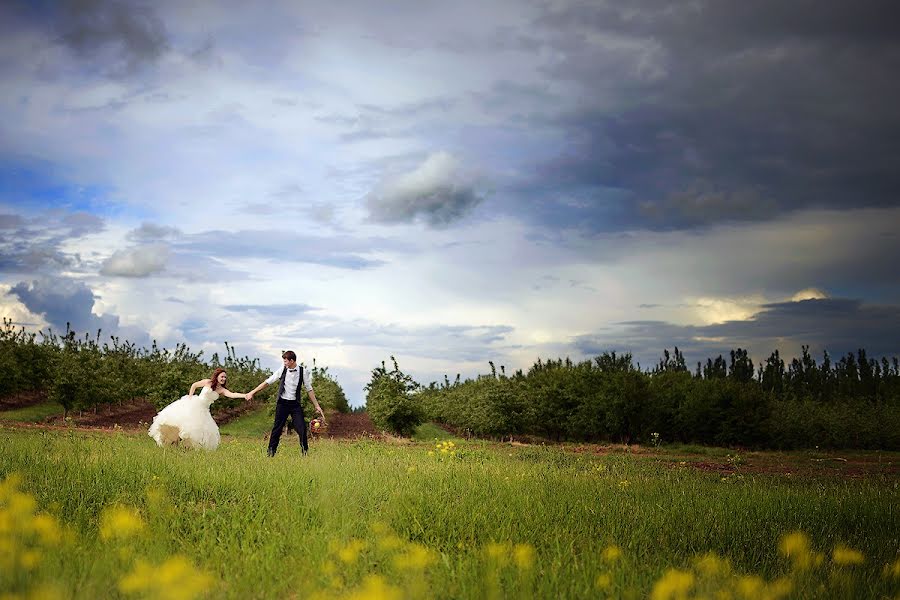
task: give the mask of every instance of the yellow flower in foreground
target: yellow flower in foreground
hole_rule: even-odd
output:
[[[785,557],[792,561],[794,568],[801,570],[820,565],[824,558],[821,554],[812,550],[808,536],[802,532],[797,531],[786,535],[782,539],[779,545],[779,552]]]
[[[5,510],[9,518],[14,522],[26,522],[31,519],[37,506],[36,500],[30,495],[16,491],[10,491],[4,499],[6,505]]]
[[[385,551],[391,551],[399,548],[403,545],[403,541],[397,536],[393,534],[387,534],[380,538],[377,543],[379,549]]]
[[[154,567],[143,561],[138,561],[133,570],[119,581],[119,590],[124,593],[129,594],[139,593],[159,600],[191,600],[208,591],[214,582],[212,576],[205,572],[197,569],[183,556],[174,556],[158,566]]]
[[[56,519],[50,515],[40,514],[34,517],[31,522],[31,527],[38,536],[43,544],[48,545],[54,545],[60,542],[61,538],[61,531]]]
[[[612,579],[610,573],[601,573],[595,580],[595,586],[597,589],[604,590],[610,587],[612,583]]]
[[[527,544],[517,544],[513,550],[513,559],[516,566],[520,569],[524,570],[531,569],[535,560],[535,552],[533,547]]]
[[[20,557],[20,565],[26,570],[32,570],[41,562],[41,554],[35,550],[26,550]]]
[[[508,563],[510,549],[508,544],[504,544],[492,542],[485,547],[485,551],[489,559],[490,559],[500,565],[504,565]]]
[[[674,569],[669,569],[654,585],[651,595],[651,600],[682,600],[687,598],[688,593],[694,585],[694,575],[690,572]]]
[[[707,577],[714,577],[718,575],[725,575],[729,573],[731,569],[730,563],[727,560],[720,557],[713,552],[709,552],[695,559],[695,566],[698,572]]]
[[[361,587],[346,596],[346,600],[400,600],[403,596],[401,590],[386,583],[383,577],[376,575],[371,575],[366,577]]]
[[[769,586],[769,597],[777,599],[788,596],[793,590],[793,582],[788,577],[780,577],[772,582]]]
[[[863,554],[842,544],[838,544],[834,549],[832,558],[834,563],[840,566],[862,565],[865,561]]]
[[[100,534],[102,539],[107,540],[115,538],[126,539],[143,530],[144,523],[139,514],[135,509],[122,506],[114,506],[106,508],[101,515],[101,519]]]
[[[4,480],[0,481],[0,502],[3,502],[9,499],[13,494],[18,492],[18,489],[21,483],[21,475],[17,473],[12,473],[5,478]]]
[[[766,586],[764,580],[758,576],[742,576],[737,583],[737,589],[742,598],[749,600],[753,600],[762,597]]]
[[[406,551],[394,557],[394,564],[398,569],[409,570],[422,570],[436,562],[437,558],[433,552],[420,544],[410,543]]]
[[[607,562],[614,562],[619,559],[622,555],[621,549],[615,545],[609,545],[602,551],[601,556],[602,559]]]
[[[896,579],[900,579],[900,558],[892,563],[885,565],[884,569],[884,573],[885,577]]]
[[[361,551],[365,549],[366,543],[362,540],[352,539],[342,548],[338,552],[338,558],[344,563],[349,564],[354,563],[357,559]]]
[[[799,555],[805,554],[810,551],[810,545],[809,538],[802,532],[798,531],[785,535],[782,539],[779,545],[779,552],[787,558],[793,558]]]

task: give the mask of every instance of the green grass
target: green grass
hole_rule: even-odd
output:
[[[447,431],[434,423],[428,422],[418,426],[412,437],[415,441],[428,442],[450,440],[457,440],[457,438]]]
[[[0,477],[20,473],[23,490],[72,529],[76,540],[63,550],[53,551],[27,581],[53,581],[74,598],[117,597],[117,583],[140,557],[154,564],[179,553],[213,576],[212,598],[304,597],[315,592],[338,598],[364,585],[366,575],[379,574],[409,598],[535,597],[542,598],[646,597],[669,568],[691,568],[693,557],[708,551],[729,559],[734,570],[771,579],[791,573],[776,549],[783,534],[799,529],[809,534],[816,549],[826,554],[824,566],[794,578],[794,597],[893,597],[900,589],[882,574],[884,564],[898,559],[900,528],[897,478],[880,474],[857,479],[750,475],[727,478],[673,465],[671,460],[616,454],[588,456],[551,448],[457,441],[456,456],[429,455],[433,443],[403,445],[364,441],[313,440],[309,457],[300,457],[295,444],[286,443],[276,457],[268,459],[259,440],[226,436],[216,453],[157,448],[145,434],[30,431],[0,426]],[[137,507],[148,526],[146,533],[119,544],[99,539],[100,512],[114,503]],[[830,567],[830,550],[839,542],[864,552],[866,564],[842,571]],[[508,557],[510,549],[493,543],[524,544],[537,558],[530,568],[523,549],[519,566]],[[612,543],[621,547],[623,558],[613,564],[603,560],[603,550]],[[610,589],[598,590],[597,580],[610,575]],[[886,454],[895,465],[899,456]]]
[[[63,407],[55,402],[43,402],[38,404],[33,405],[22,408],[5,411],[0,411],[0,421],[12,421],[32,423],[43,422],[48,416],[64,414]]]
[[[225,435],[244,437],[257,437],[262,438],[271,430],[273,422],[273,416],[269,414],[267,405],[256,410],[246,414],[224,425],[220,428],[220,432]]]

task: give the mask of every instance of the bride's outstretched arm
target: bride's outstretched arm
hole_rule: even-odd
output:
[[[225,388],[220,388],[220,393],[230,398],[240,398],[245,399],[247,396],[247,394],[241,393],[235,393],[230,391]]]

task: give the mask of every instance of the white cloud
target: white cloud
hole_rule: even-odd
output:
[[[458,160],[447,152],[437,152],[429,156],[414,170],[386,179],[369,195],[367,202],[371,217],[377,221],[385,223],[398,223],[409,222],[421,217],[429,226],[445,226],[462,218],[481,202],[482,198],[464,172]]]
[[[127,249],[117,250],[102,264],[101,273],[108,276],[133,277],[145,277],[160,273],[165,269],[169,254],[169,247],[163,244],[149,244]]]

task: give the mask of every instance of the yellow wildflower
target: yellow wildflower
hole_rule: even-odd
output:
[[[631,485],[629,481],[627,480],[623,480],[619,482],[619,485],[620,489],[626,489]]]
[[[838,544],[833,551],[832,559],[834,563],[840,566],[850,566],[863,564],[865,561],[863,554],[857,550],[847,547],[842,544]]]
[[[694,575],[690,572],[674,569],[669,569],[654,585],[651,595],[651,600],[681,600],[686,599],[688,593],[694,585]]]
[[[789,595],[793,590],[793,582],[787,577],[779,577],[769,585],[769,596],[774,599],[781,598]]]
[[[892,563],[885,565],[884,570],[884,576],[889,578],[896,579],[900,579],[900,558]]]
[[[338,551],[338,557],[343,563],[350,564],[356,562],[361,551],[365,549],[366,544],[363,540],[351,539],[347,544]]]
[[[785,535],[782,539],[779,545],[779,550],[781,554],[787,558],[791,558],[795,556],[809,552],[810,548],[809,538],[803,532],[798,531]]]
[[[133,593],[142,591],[148,589],[152,583],[154,578],[154,572],[151,566],[142,559],[136,562],[132,571],[120,579],[119,584],[119,589],[124,593]]]
[[[376,575],[370,575],[365,578],[362,586],[347,596],[345,600],[399,600],[403,597],[401,590],[388,584],[383,577]]]
[[[12,494],[17,492],[21,482],[21,475],[17,473],[12,473],[5,478],[4,480],[0,481],[0,502],[7,500],[11,497]]]
[[[513,558],[514,562],[519,569],[526,570],[532,568],[535,558],[535,552],[533,547],[527,544],[517,544],[513,550]]]
[[[393,534],[389,534],[380,538],[377,543],[378,548],[384,551],[391,551],[396,549],[402,546],[403,542],[399,537]]]
[[[126,539],[140,532],[144,529],[144,523],[136,509],[128,507],[120,506],[114,506],[106,508],[101,515],[101,519],[100,534],[102,539],[107,540],[115,538]]]
[[[398,569],[407,570],[421,570],[435,563],[437,559],[433,551],[420,544],[412,543],[407,546],[406,551],[394,557],[394,564]]]
[[[730,571],[730,564],[727,560],[720,557],[713,552],[709,552],[695,559],[695,567],[700,573],[707,577],[713,577],[722,574],[728,574]]]
[[[737,590],[742,597],[748,600],[755,600],[761,597],[765,588],[765,583],[763,579],[758,576],[742,576],[737,583]]]
[[[12,522],[29,520],[34,513],[37,505],[35,499],[30,495],[16,491],[12,491],[6,498],[6,511]]]
[[[494,542],[490,542],[485,549],[488,558],[496,562],[497,564],[504,565],[508,562],[510,549],[508,545]]]
[[[49,515],[43,514],[39,514],[34,517],[31,522],[31,527],[37,534],[43,544],[48,545],[56,545],[61,539],[61,534],[59,526],[55,518]]]
[[[597,589],[604,590],[610,587],[612,583],[612,576],[608,573],[600,573],[595,580],[595,586]]]
[[[197,569],[183,556],[173,556],[155,568],[144,561],[138,561],[133,570],[119,581],[119,590],[125,594],[140,593],[163,600],[190,600],[208,591],[214,582],[212,576],[205,572]]]
[[[614,562],[621,558],[622,554],[621,550],[618,546],[614,545],[609,545],[602,551],[601,556],[602,560],[606,562]]]
[[[20,557],[20,565],[26,570],[32,570],[40,563],[41,557],[40,551],[32,550],[25,550]]]
[[[812,551],[808,536],[802,532],[798,531],[785,535],[782,539],[779,545],[779,552],[785,557],[791,560],[794,567],[800,570],[804,570],[816,565],[821,564],[823,558],[821,554]]]

